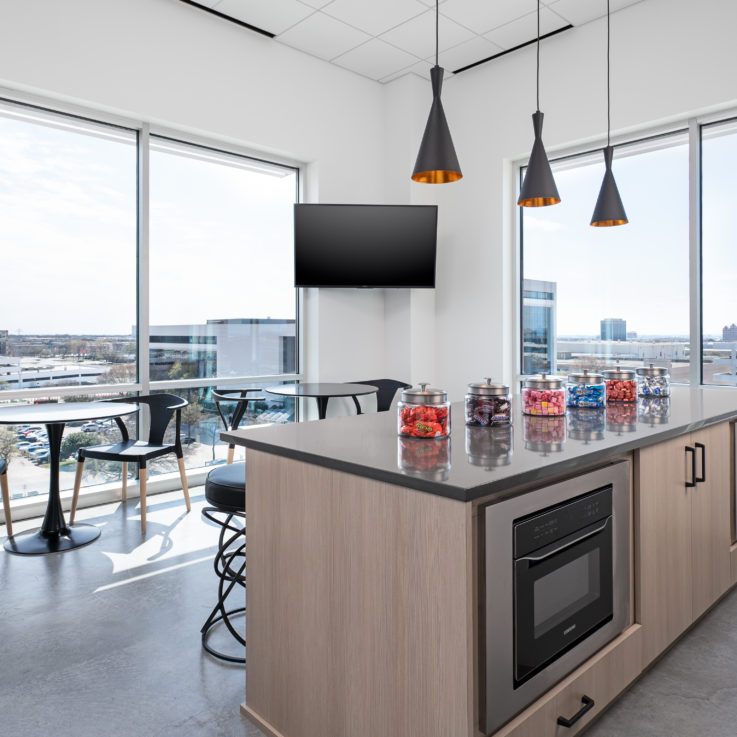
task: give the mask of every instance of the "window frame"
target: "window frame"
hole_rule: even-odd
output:
[[[667,124],[640,128],[634,133],[612,137],[612,146],[616,149],[624,146],[644,144],[674,134],[686,134],[688,138],[688,185],[689,213],[688,217],[689,269],[689,320],[690,386],[703,386],[702,272],[702,129],[706,126],[737,119],[737,109],[730,107],[717,112],[693,117],[675,119]],[[520,212],[513,213],[515,225],[513,256],[516,268],[514,293],[510,312],[514,317],[513,333],[516,347],[511,364],[512,373],[517,387],[528,376],[522,372],[523,360],[523,311],[524,247],[523,208],[516,206],[516,195],[511,206]],[[577,145],[551,149],[550,161],[554,162],[589,155],[599,155],[606,144],[605,139],[600,138]],[[515,195],[521,183],[523,171],[529,162],[526,158],[513,161],[513,183]]]
[[[285,381],[302,381],[304,377],[304,333],[302,319],[304,312],[304,290],[295,287],[296,372],[287,374],[159,381],[151,381],[149,369],[149,302],[150,289],[149,258],[150,151],[152,136],[293,170],[295,174],[295,203],[303,201],[306,183],[305,162],[247,147],[229,140],[195,134],[183,130],[35,94],[0,86],[0,104],[30,108],[39,112],[79,119],[87,122],[121,128],[136,133],[136,257],[137,381],[129,383],[48,387],[0,391],[0,400],[31,399],[37,397],[74,395],[82,393],[92,396],[113,393],[132,393],[147,394],[155,391],[210,387],[224,387],[249,383],[273,383]],[[114,483],[83,487],[82,496],[87,506],[118,500],[119,485]],[[12,511],[20,519],[41,515],[46,505],[45,495],[11,500]],[[147,491],[156,494],[179,487],[178,474],[162,474],[151,478]],[[211,468],[206,467],[187,469],[190,485],[201,484]],[[294,420],[299,421],[299,403],[297,403]],[[139,414],[139,432],[144,419]],[[72,492],[62,492],[63,498]]]

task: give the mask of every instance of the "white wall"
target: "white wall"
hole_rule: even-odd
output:
[[[16,2],[0,1],[0,84],[11,89],[26,91],[241,145],[266,154],[271,153],[307,164],[305,200],[328,202],[380,202],[383,198],[383,93],[382,86],[175,0],[27,0]],[[308,378],[342,380],[383,374],[384,305],[383,292],[310,290],[305,297],[305,344]]]
[[[533,140],[531,116],[535,109],[535,50],[533,45],[468,71],[444,85],[443,102],[465,178],[457,183],[423,187],[440,206],[438,279],[436,293],[435,371],[432,381],[448,389],[452,399],[461,399],[467,383],[489,375],[512,381],[517,339],[513,332],[515,277],[513,242],[517,214],[511,161],[527,158]],[[737,24],[737,4],[729,0],[646,0],[612,15],[612,121],[614,134],[633,132],[663,121],[684,118],[690,113],[734,106],[737,100],[733,30]],[[544,141],[549,153],[589,140],[599,145],[606,133],[605,60],[606,23],[601,19],[546,40],[542,43],[541,108],[545,114]],[[429,102],[415,112],[421,119],[428,114]]]

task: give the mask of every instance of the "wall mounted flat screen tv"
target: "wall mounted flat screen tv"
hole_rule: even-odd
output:
[[[295,239],[295,287],[369,288],[433,288],[435,284],[437,206],[296,204],[294,215]]]

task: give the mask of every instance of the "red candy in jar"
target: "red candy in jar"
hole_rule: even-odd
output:
[[[627,402],[635,403],[637,400],[637,387],[636,374],[634,370],[622,369],[618,367],[616,369],[606,370],[603,372],[606,388],[606,397],[607,403],[617,402],[618,403]]]
[[[565,414],[566,405],[564,383],[562,378],[542,374],[541,377],[532,377],[524,380],[522,392],[522,409],[524,414],[529,415],[552,416],[561,416]]]
[[[412,388],[403,391],[397,408],[398,414],[398,432],[401,436],[421,438],[438,438],[447,437],[450,433],[450,405],[447,399],[447,393],[443,390],[428,388],[428,384],[422,382],[418,388]]]

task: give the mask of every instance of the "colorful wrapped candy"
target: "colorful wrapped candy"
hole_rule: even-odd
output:
[[[640,396],[665,397],[670,396],[670,376],[667,368],[663,367],[656,367],[652,363],[647,367],[640,367],[636,369],[638,384],[638,392]]]
[[[486,378],[484,383],[473,383],[468,385],[468,391],[465,397],[465,417],[467,425],[488,427],[509,425],[511,421],[511,396],[507,385],[492,383],[490,378]]]
[[[419,438],[434,438],[447,437],[450,433],[450,405],[447,400],[447,393],[441,390],[429,388],[427,383],[421,383],[418,388],[404,390],[397,408],[398,414],[398,431],[400,435]]]
[[[606,407],[606,390],[602,374],[594,373],[590,373],[585,369],[583,372],[573,373],[568,376],[567,393],[567,406],[572,407],[601,408]]]
[[[617,369],[606,370],[603,372],[606,388],[606,398],[607,404],[614,403],[635,403],[637,399],[637,384],[635,371],[627,369]]]
[[[523,413],[528,415],[561,416],[565,414],[565,392],[562,378],[548,376],[542,373],[541,377],[532,377],[524,380],[522,392]]]

